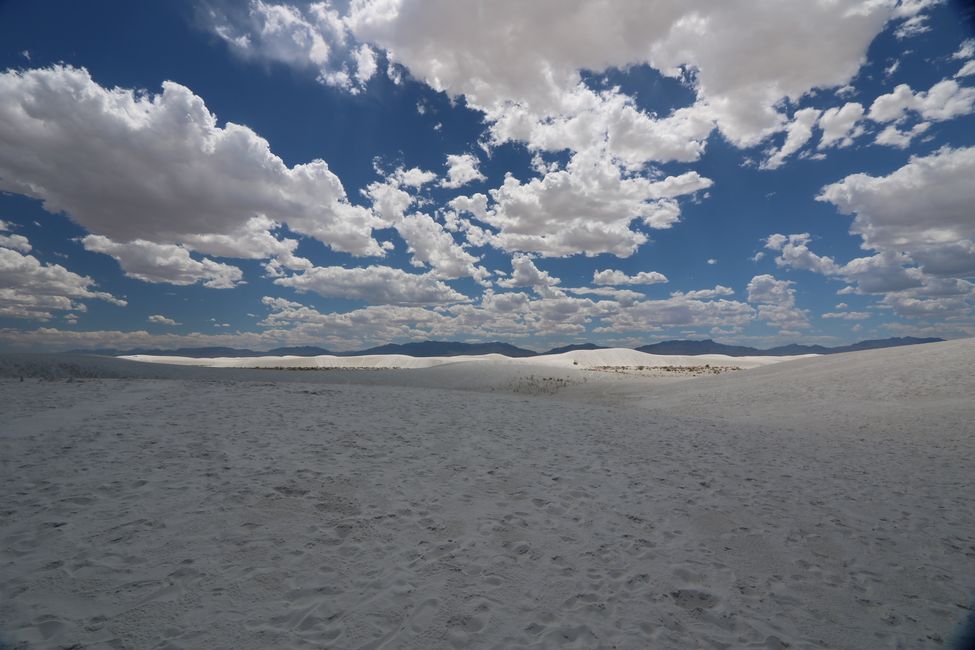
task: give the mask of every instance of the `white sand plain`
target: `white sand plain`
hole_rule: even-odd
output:
[[[228,368],[397,368],[427,368],[456,363],[501,363],[519,366],[572,367],[588,368],[598,366],[697,366],[706,364],[744,368],[751,368],[819,355],[733,357],[725,355],[655,355],[624,348],[609,348],[596,350],[578,350],[564,353],[532,357],[514,358],[498,354],[476,355],[459,355],[447,357],[414,357],[396,354],[348,356],[321,355],[309,357],[291,356],[198,358],[150,355],[127,355],[120,358],[134,361],[175,365]]]
[[[606,365],[658,365],[583,353],[556,364],[479,358],[411,370],[304,371],[187,367],[102,358],[1,355],[0,373],[0,643],[10,647],[159,648],[946,648],[972,607],[975,584],[975,378],[975,339],[802,359],[711,376],[688,373],[612,373],[590,369]],[[723,365],[698,356],[677,365]]]

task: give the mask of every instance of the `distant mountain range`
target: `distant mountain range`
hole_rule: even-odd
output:
[[[894,347],[944,341],[939,338],[893,337],[888,339],[868,340],[844,346],[830,347],[815,345],[789,344],[768,349],[761,349],[745,346],[737,346],[721,344],[709,339],[705,340],[677,340],[665,341],[636,348],[638,351],[662,355],[686,355],[719,354],[731,356],[780,356],[810,354],[831,354],[864,350]]]
[[[441,357],[445,356],[499,354],[511,357],[524,357],[537,356],[537,352],[501,342],[475,343],[427,341],[402,344],[388,344],[354,352],[336,353],[345,356],[372,355],[387,354],[400,354],[417,357]]]
[[[549,355],[547,354],[558,354],[580,350],[590,350],[607,349],[606,346],[602,346],[592,343],[584,343],[582,344],[574,344],[553,348],[541,354]]]
[[[130,355],[184,356],[197,358],[222,357],[303,356],[333,355],[350,356],[388,354],[400,354],[417,357],[441,357],[446,356],[498,354],[511,357],[529,357],[541,354],[557,354],[579,350],[606,349],[592,342],[559,347],[540,353],[503,342],[471,343],[443,341],[425,341],[401,344],[388,344],[357,351],[335,352],[315,346],[280,347],[265,351],[220,347],[181,348],[175,349],[135,349],[125,350],[111,349],[73,350],[74,353],[103,355],[107,356]],[[833,347],[814,345],[790,344],[767,349],[722,344],[711,340],[671,340],[638,347],[638,351],[661,355],[687,355],[720,354],[731,356],[779,356],[809,354],[829,354],[937,342],[944,340],[939,338],[894,337],[886,339],[861,341],[850,345]]]
[[[197,358],[283,356],[287,355],[304,356],[315,356],[329,354],[337,354],[320,347],[310,346],[299,346],[297,347],[281,347],[266,351],[257,351],[226,347],[207,347],[164,349],[138,348],[123,350],[108,348],[85,350],[71,350],[72,353],[112,356],[129,355],[178,356]]]
[[[323,355],[350,356],[392,354],[400,354],[417,357],[434,357],[464,355],[482,355],[495,353],[511,357],[522,357],[537,356],[537,352],[501,342],[475,343],[429,341],[401,344],[387,344],[362,350],[338,352],[315,346],[280,347],[265,351],[261,351],[224,347],[212,347],[161,349],[140,348],[127,350],[109,349],[81,350],[73,350],[74,353],[91,354],[111,356],[128,355],[179,356],[198,358],[225,357],[255,357],[292,355],[297,356],[314,356]]]

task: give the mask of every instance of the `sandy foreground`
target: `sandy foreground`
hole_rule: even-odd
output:
[[[926,648],[949,647],[975,602],[975,339],[801,359],[763,365],[739,360],[735,372],[663,371],[629,359],[577,353],[558,363],[473,358],[413,369],[287,370],[200,367],[74,356],[0,355],[0,647],[51,648]],[[674,365],[723,365],[692,356]]]

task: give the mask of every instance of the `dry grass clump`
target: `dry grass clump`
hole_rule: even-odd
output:
[[[319,367],[317,366],[274,366],[272,367],[258,366],[248,367],[246,369],[266,370],[279,370],[302,371],[351,371],[380,370],[396,370],[400,367],[376,367],[342,366]]]
[[[516,393],[532,395],[551,395],[555,394],[560,390],[574,383],[565,378],[551,377],[537,377],[533,374],[528,377],[521,377],[514,380],[506,386],[506,389]]]
[[[709,364],[695,366],[594,366],[587,369],[602,372],[612,372],[618,374],[632,374],[644,376],[670,376],[679,375],[694,376],[715,375],[727,372],[741,370],[738,366],[713,366]]]

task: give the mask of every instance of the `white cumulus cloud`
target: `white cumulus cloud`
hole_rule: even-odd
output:
[[[524,182],[509,174],[500,187],[489,192],[493,201],[489,209],[484,203],[470,205],[475,217],[499,231],[489,237],[491,244],[504,250],[536,253],[543,256],[566,256],[582,253],[590,256],[607,253],[622,257],[630,256],[648,239],[644,233],[630,226],[637,220],[650,229],[667,229],[679,220],[680,209],[674,198],[708,188],[713,182],[693,171],[659,180],[629,175],[599,154],[575,154],[566,167]]]
[[[970,180],[975,177],[975,147],[953,149],[943,148],[928,156],[912,157],[908,163],[886,176],[873,176],[863,173],[853,174],[823,188],[817,199],[834,204],[840,211],[854,216],[851,233],[862,237],[865,249],[907,254],[930,274],[963,277],[975,272],[975,222],[972,218],[972,207],[975,203],[975,185]]]
[[[101,87],[84,68],[57,67],[0,73],[0,189],[40,199],[49,212],[64,212],[93,234],[119,242],[142,240],[163,244],[183,244],[201,253],[257,259],[294,249],[294,243],[280,241],[269,231],[278,223],[286,223],[293,231],[316,238],[334,249],[356,255],[383,255],[382,249],[372,236],[372,229],[383,224],[370,210],[349,203],[341,182],[321,159],[289,167],[270,150],[267,141],[245,126],[229,123],[221,127],[200,98],[178,83],[164,82],[161,94],[137,93],[128,89]]]
[[[773,152],[761,166],[767,169],[775,169],[781,166],[787,158],[800,149],[812,137],[813,129],[820,117],[821,112],[817,109],[811,108],[798,110],[786,129],[786,138],[781,148]]]
[[[0,316],[17,318],[49,320],[55,311],[85,311],[86,307],[82,300],[95,299],[106,301],[119,306],[126,306],[126,301],[96,289],[94,279],[77,274],[60,265],[44,263],[33,256],[10,248],[0,247]]]
[[[877,97],[871,105],[868,116],[873,121],[884,123],[900,120],[909,112],[918,113],[922,119],[938,122],[973,113],[975,105],[975,88],[963,87],[950,78],[939,82],[926,91],[915,92],[906,84],[900,84],[890,93]]]
[[[787,280],[780,280],[769,274],[761,274],[753,277],[747,286],[748,296],[748,301],[758,305],[758,317],[781,331],[792,331],[804,329],[809,327],[808,312],[796,306],[794,282]]]
[[[81,240],[86,250],[105,254],[114,258],[128,276],[150,283],[166,283],[176,285],[189,285],[202,282],[205,287],[220,289],[232,288],[242,280],[242,271],[237,267],[225,264],[206,258],[194,259],[186,248],[171,244],[160,244],[143,240],[119,243],[99,235],[87,235]]]
[[[842,148],[851,145],[856,135],[855,126],[864,114],[864,109],[861,104],[854,102],[849,102],[841,107],[826,109],[822,114],[819,120],[819,126],[823,132],[818,147],[820,149],[834,146]]]
[[[476,156],[469,154],[447,155],[447,178],[440,183],[442,187],[450,189],[455,189],[476,181],[484,180],[485,176],[478,169],[479,162]]]
[[[374,304],[389,304],[396,305],[453,303],[468,300],[465,296],[432,275],[426,274],[412,274],[393,267],[373,265],[367,267],[347,268],[335,266],[329,267],[314,267],[292,276],[275,279],[274,284],[293,288],[300,292],[313,292],[323,296],[359,300]]]
[[[599,285],[633,285],[665,283],[669,281],[664,274],[654,271],[642,271],[632,275],[628,275],[622,271],[607,269],[595,271],[593,275],[593,283]]]
[[[181,324],[174,320],[170,318],[163,315],[154,314],[149,316],[147,320],[149,323],[170,326],[175,326]]]

